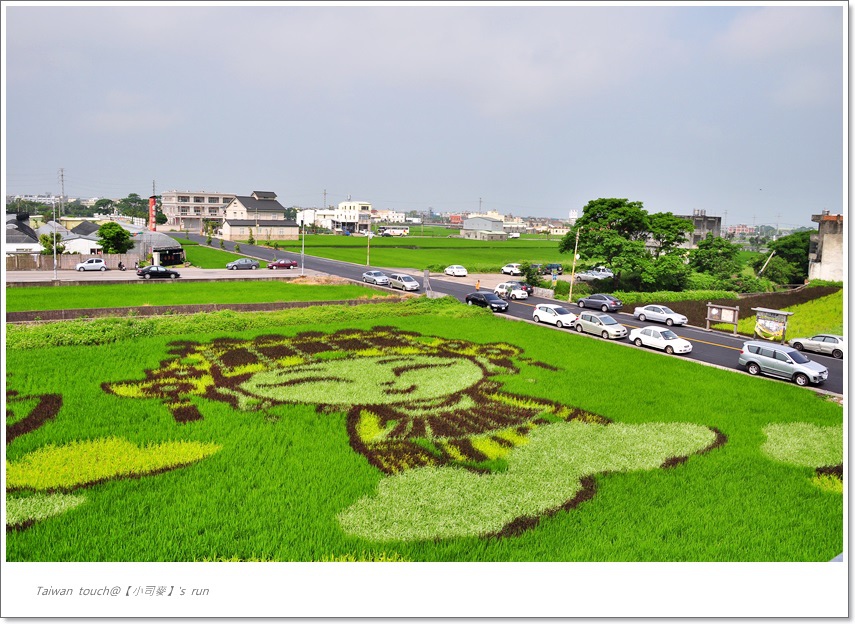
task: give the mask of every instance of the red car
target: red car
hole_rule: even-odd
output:
[[[291,269],[295,268],[299,265],[296,261],[287,259],[279,259],[268,263],[267,266],[268,269],[280,269],[284,268]]]

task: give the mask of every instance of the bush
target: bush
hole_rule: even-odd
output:
[[[555,282],[554,293],[556,297],[560,296],[565,298],[569,295],[570,287],[570,283],[566,281],[562,280],[558,280]]]

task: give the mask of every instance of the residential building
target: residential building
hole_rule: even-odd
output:
[[[507,233],[504,229],[504,225],[502,220],[490,217],[482,216],[471,216],[463,221],[463,228],[460,233],[462,237],[467,238],[481,240],[507,240]]]
[[[225,218],[225,209],[235,197],[235,193],[204,192],[206,191],[194,192],[173,190],[162,193],[161,198],[161,210],[167,218],[167,222],[156,227],[165,230],[182,230],[202,233],[204,221],[213,221],[216,227],[220,227]]]
[[[306,209],[297,213],[297,222],[302,225],[303,221],[307,224],[326,229],[336,233],[349,233],[369,231],[371,226],[372,218],[372,209],[370,203],[349,200],[339,203],[336,209]]]
[[[813,280],[843,281],[845,261],[843,215],[839,214],[832,215],[826,210],[821,214],[812,216],[811,221],[818,223],[817,233],[811,234],[810,241],[809,256],[808,279]]]
[[[43,246],[39,242],[39,234],[30,226],[28,214],[6,214],[6,221],[5,250],[7,256],[11,254],[28,254],[39,253],[43,250]]]
[[[249,196],[234,196],[225,209],[225,214],[219,233],[220,237],[226,240],[235,241],[248,239],[250,235],[258,242],[266,241],[295,240],[299,238],[299,228],[297,222],[285,219],[285,208],[277,201],[275,193],[266,191],[255,191]]]

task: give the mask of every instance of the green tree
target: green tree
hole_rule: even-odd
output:
[[[790,278],[796,281],[786,283],[804,282],[808,275],[809,259],[811,230],[804,230],[783,237],[769,244],[769,249],[776,252],[776,256],[790,263],[794,268],[793,274]]]
[[[653,259],[645,265],[641,273],[641,282],[646,290],[660,290],[681,291],[686,288],[691,271],[682,254],[675,252]]]
[[[534,287],[542,287],[543,284],[537,268],[527,261],[523,261],[520,265],[521,277],[523,281]]]
[[[128,252],[134,245],[130,233],[115,222],[109,222],[100,226],[98,232],[98,241],[101,246],[105,254],[123,254]]]
[[[146,219],[146,223],[148,222],[149,210],[149,203],[148,198],[141,198],[138,194],[132,193],[126,197],[115,202],[115,207],[119,214],[131,217]]]
[[[659,258],[661,254],[666,254],[686,241],[689,233],[693,232],[694,226],[690,220],[677,217],[670,212],[654,213],[649,216],[649,223],[650,237],[658,244],[654,252],[654,257]]]
[[[103,214],[112,213],[115,203],[112,199],[107,198],[103,198],[98,200],[94,203],[94,207],[96,211]]]
[[[53,255],[54,251],[54,233],[49,234],[43,234],[39,236],[39,243],[43,246],[42,255]],[[56,254],[62,254],[65,250],[65,246],[59,243],[62,239],[62,235],[57,233],[56,236]]]
[[[240,253],[240,247],[239,243],[236,243],[234,247],[235,254],[236,253]]]
[[[786,284],[795,283],[797,278],[798,268],[793,264],[778,255],[770,257],[768,256],[761,256],[754,261],[753,265],[759,276],[766,278],[777,284]],[[762,274],[759,273],[762,269]]]
[[[219,247],[222,249],[224,249],[224,241],[225,240],[221,239],[219,241]]]
[[[698,272],[707,273],[716,277],[728,278],[739,272],[740,268],[737,258],[741,247],[721,237],[716,237],[709,233],[707,237],[699,242],[697,248],[690,252],[690,267]]]
[[[250,246],[255,244],[255,239],[253,235],[252,228],[250,228],[249,232],[249,236],[247,242]]]

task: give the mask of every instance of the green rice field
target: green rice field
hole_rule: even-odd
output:
[[[6,370],[7,404],[7,560],[60,562],[345,561],[484,562],[829,561],[843,550],[843,407],[810,390],[504,318],[445,299],[251,314],[220,312],[178,318],[81,321],[7,328]]]

